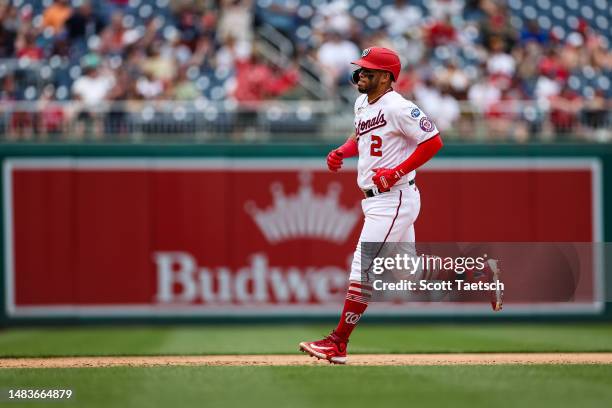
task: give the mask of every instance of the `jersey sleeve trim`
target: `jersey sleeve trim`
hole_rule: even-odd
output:
[[[437,133],[418,143],[417,145],[420,145],[429,141],[434,138],[439,136],[440,134],[438,131]]]

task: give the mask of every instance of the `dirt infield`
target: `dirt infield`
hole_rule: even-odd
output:
[[[302,354],[294,355],[228,355],[206,356],[145,356],[123,357],[61,357],[39,358],[8,358],[0,359],[0,368],[67,368],[128,366],[133,367],[174,366],[275,366],[328,365],[327,361],[320,361]],[[349,365],[358,366],[410,366],[433,365],[484,365],[507,364],[612,364],[612,353],[484,353],[480,354],[396,354],[352,355],[349,359]]]

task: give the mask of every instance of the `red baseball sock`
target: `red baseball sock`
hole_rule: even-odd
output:
[[[351,333],[356,326],[362,315],[366,309],[370,298],[372,289],[371,285],[355,281],[351,281],[349,285],[343,310],[337,327],[335,330],[335,334],[345,341],[347,341]]]

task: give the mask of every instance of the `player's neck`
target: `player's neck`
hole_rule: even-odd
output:
[[[367,94],[368,98],[368,104],[372,104],[376,102],[384,95],[389,92],[393,91],[393,87],[389,87],[381,90],[377,90]]]

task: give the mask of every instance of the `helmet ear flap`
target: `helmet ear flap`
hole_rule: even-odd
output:
[[[356,86],[359,80],[359,76],[361,71],[361,68],[360,68],[354,71],[353,72],[350,79],[351,79],[351,82]]]

